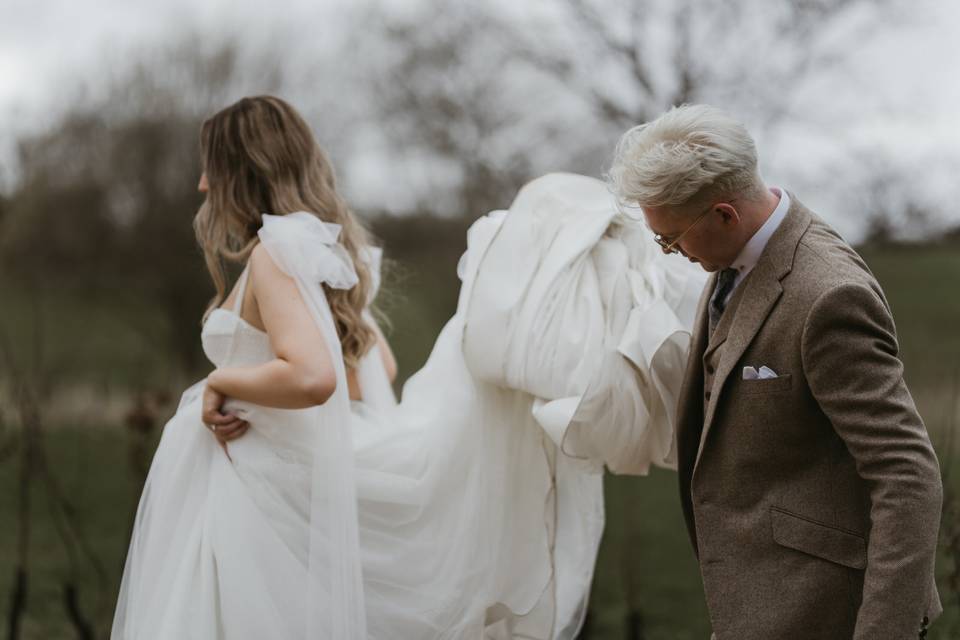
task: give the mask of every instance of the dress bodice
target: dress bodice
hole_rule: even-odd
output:
[[[210,362],[218,367],[258,365],[276,358],[267,333],[255,327],[241,317],[240,313],[250,267],[246,266],[240,277],[236,301],[228,308],[217,308],[210,313],[202,328],[201,337],[203,350]],[[396,399],[382,363],[379,347],[375,346],[361,358],[357,371],[358,378],[363,397],[362,403],[383,408],[396,404]],[[379,275],[379,253],[371,271]],[[375,323],[373,316],[365,309],[364,316],[368,322]],[[231,401],[232,405],[237,405],[237,401]]]
[[[254,365],[269,361],[276,357],[273,351],[267,334],[244,320],[240,315],[240,311],[250,268],[246,267],[240,277],[236,299],[231,308],[218,308],[212,311],[205,322],[201,333],[202,347],[208,359],[217,367]]]

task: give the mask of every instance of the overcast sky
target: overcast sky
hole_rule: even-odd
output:
[[[43,126],[62,105],[64,87],[73,87],[77,76],[95,78],[101,69],[137,46],[173,40],[179,31],[239,32],[250,44],[282,42],[294,59],[324,45],[334,34],[339,7],[349,7],[349,0],[286,0],[282,5],[222,0],[93,0],[81,3],[70,0],[0,0],[0,157],[7,165],[16,134]],[[786,128],[769,139],[761,139],[761,156],[768,160],[765,171],[815,185],[829,164],[831,138],[836,136],[829,123],[841,120],[851,128],[853,140],[863,138],[865,153],[880,143],[916,163],[928,164],[944,154],[960,158],[960,46],[956,43],[960,25],[960,2],[953,0],[915,0],[915,13],[904,18],[917,24],[897,34],[850,44],[856,64],[850,76],[814,78],[810,83],[809,104],[796,106],[816,113],[823,126]],[[929,179],[937,199],[960,199],[955,172]],[[540,0],[507,3],[521,20],[544,5]],[[857,92],[883,97],[883,108],[858,104]],[[402,11],[414,0],[384,0],[384,10]],[[826,159],[816,167],[796,160],[797,156]],[[9,180],[9,168],[0,176],[0,180]]]
[[[63,74],[95,72],[94,65],[137,44],[160,41],[185,28],[216,31],[239,30],[248,38],[270,41],[285,37],[296,53],[305,50],[291,38],[322,39],[339,6],[348,7],[351,0],[286,0],[277,4],[231,0],[94,0],[80,3],[69,0],[0,0],[0,107],[6,111],[15,106],[31,109],[50,98]],[[871,44],[864,54],[874,69],[873,79],[889,84],[889,94],[909,103],[932,97],[954,113],[960,94],[960,45],[956,44],[960,23],[960,2],[953,0],[915,0],[915,20],[926,28],[916,29],[899,38]],[[540,1],[530,0],[525,3],[506,3],[516,14],[533,13]],[[381,0],[384,6],[395,12],[405,4],[404,0]]]

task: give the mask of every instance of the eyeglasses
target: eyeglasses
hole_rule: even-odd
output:
[[[717,205],[712,205],[701,213],[692,224],[687,227],[682,233],[674,239],[670,240],[661,234],[654,234],[654,240],[662,249],[665,254],[672,254],[680,251],[677,247],[678,242],[711,211]]]

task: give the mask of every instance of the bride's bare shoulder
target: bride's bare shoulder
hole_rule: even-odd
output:
[[[253,249],[248,260],[248,267],[250,271],[251,278],[259,279],[262,282],[290,280],[293,279],[280,268],[273,259],[267,249],[262,243],[258,243]]]
[[[244,292],[244,300],[241,309],[241,317],[257,328],[264,328],[266,324],[263,315],[263,307],[265,303],[269,306],[268,298],[277,299],[276,293],[286,292],[280,299],[287,299],[292,295],[299,298],[293,279],[280,268],[273,259],[264,245],[258,243],[253,249],[248,259],[247,265],[249,285]]]

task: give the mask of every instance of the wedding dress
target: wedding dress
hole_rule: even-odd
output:
[[[602,470],[645,474],[651,464],[674,467],[673,409],[685,361],[690,327],[703,280],[699,268],[661,253],[643,225],[623,219],[602,182],[570,174],[551,174],[524,186],[509,210],[491,213],[472,224],[458,271],[462,284],[456,312],[439,334],[426,364],[407,381],[397,403],[376,346],[361,359],[357,373],[363,401],[350,401],[334,324],[320,283],[345,289],[357,280],[348,256],[336,240],[340,228],[305,212],[265,217],[260,239],[277,265],[293,278],[335,354],[338,390],[324,406],[282,411],[233,400],[225,407],[249,420],[250,431],[228,445],[229,459],[200,421],[203,380],[187,389],[162,435],[139,506],[113,626],[113,639],[171,638],[386,639],[574,638],[582,623],[603,523]],[[210,314],[201,334],[205,353],[217,367],[258,364],[274,358],[267,335],[241,319],[236,309],[219,309]],[[373,273],[379,273],[379,252],[368,252]],[[247,278],[246,269],[238,286],[240,301]]]

